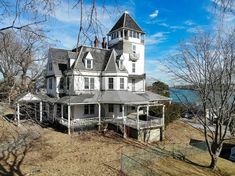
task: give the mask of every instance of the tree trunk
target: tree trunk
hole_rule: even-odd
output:
[[[209,167],[214,170],[216,169],[217,165],[217,160],[218,156],[214,155],[212,155],[211,158],[211,162]]]
[[[217,144],[213,143],[211,147],[212,147],[211,150],[212,148],[211,161],[210,165],[209,167],[214,170],[216,169],[217,165],[217,161],[220,154],[223,146],[223,142],[219,144]]]

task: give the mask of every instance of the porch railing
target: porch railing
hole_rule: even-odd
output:
[[[80,126],[87,125],[93,123],[98,123],[99,118],[97,117],[92,117],[92,118],[76,119],[71,120],[70,123],[71,127],[74,126]],[[57,119],[62,125],[67,126],[68,124],[68,120],[64,118],[62,119],[60,118],[59,120],[57,117]]]

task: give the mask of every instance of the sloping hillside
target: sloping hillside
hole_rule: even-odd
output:
[[[36,129],[40,131],[41,137],[35,140],[30,144],[30,148],[24,153],[25,157],[19,167],[23,174],[34,175],[56,175],[104,175],[116,175],[119,173],[121,162],[121,154],[123,153],[131,155],[148,146],[130,139],[126,140],[112,132],[108,132],[105,136],[95,131],[77,134],[67,135],[50,128],[42,128],[37,125]],[[163,175],[183,175],[201,175],[205,175],[209,176],[216,175],[232,175],[235,171],[234,163],[221,159],[219,161],[219,167],[220,171],[212,172],[207,168],[194,165],[170,157],[166,157],[152,165],[156,168],[157,172]],[[166,141],[161,143],[169,144],[174,143],[187,143],[190,138],[202,139],[202,134],[195,129],[184,123],[179,121],[176,121],[168,126],[166,130]],[[29,127],[32,131],[35,127],[31,124],[24,124],[20,127],[17,127],[1,119],[1,133],[6,132],[12,133]],[[195,155],[192,159],[196,162],[204,165],[208,165],[208,156],[203,154],[204,155]],[[6,172],[10,172],[12,168],[1,160],[0,163],[0,167],[4,168]],[[13,154],[12,157],[6,159],[10,161],[14,160]]]

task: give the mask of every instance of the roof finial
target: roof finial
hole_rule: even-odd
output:
[[[128,14],[129,13],[126,9],[124,13]]]

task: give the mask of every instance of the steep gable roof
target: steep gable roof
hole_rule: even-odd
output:
[[[117,56],[117,54],[115,50],[112,50],[109,60],[105,68],[104,72],[114,73],[121,72],[127,72],[127,70],[125,68],[122,70],[119,69],[116,62]]]
[[[109,32],[108,34],[109,34],[116,30],[121,28],[125,28],[129,29],[143,33],[144,33],[144,32],[135,21],[129,14],[125,12],[119,19],[113,27]]]
[[[74,66],[74,69],[83,70],[87,70],[102,71],[104,70],[107,63],[109,59],[111,52],[111,51],[106,49],[96,48],[84,46],[83,45],[80,51],[79,56]],[[90,55],[91,55],[93,59],[93,67],[94,68],[90,69],[85,68],[84,59]]]
[[[52,65],[54,73],[54,75],[62,75],[62,72],[66,69],[67,61],[68,56],[69,58],[68,54],[68,50],[55,48],[50,48],[49,50],[49,54],[51,58]]]

